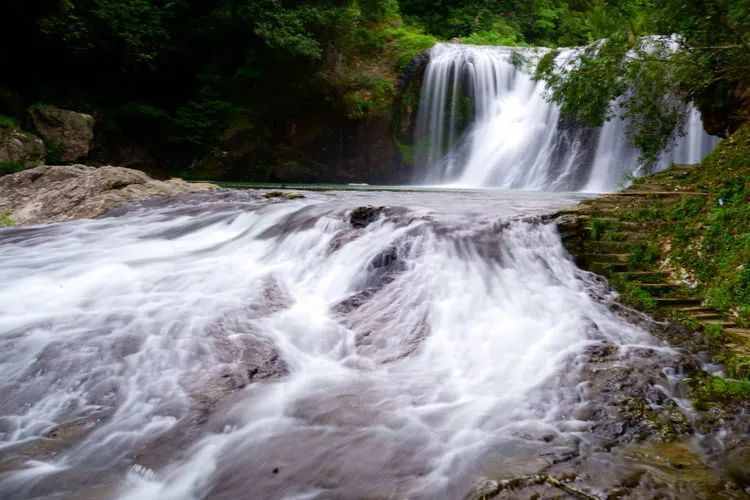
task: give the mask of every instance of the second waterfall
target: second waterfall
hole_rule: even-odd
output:
[[[540,53],[537,49],[513,49],[505,47],[440,44],[432,49],[422,88],[416,139],[418,182],[432,184],[451,184],[467,187],[496,187],[510,189],[605,192],[618,189],[628,177],[639,174],[639,152],[628,144],[626,122],[616,117],[597,130],[578,126],[562,120],[558,107],[546,100],[544,83],[535,81],[522,62],[535,59]],[[700,115],[696,109],[688,107],[684,136],[679,138],[671,151],[665,153],[657,168],[663,168],[672,163],[697,163],[712,150],[718,139],[704,133]],[[569,57],[570,51],[562,51],[558,57]]]

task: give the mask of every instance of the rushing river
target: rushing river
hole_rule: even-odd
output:
[[[303,200],[268,200],[256,192],[227,191],[131,207],[107,218],[0,231],[0,498],[116,498],[132,500],[366,498],[462,498],[478,478],[489,475],[536,472],[544,465],[580,453],[591,440],[591,401],[581,374],[585,350],[606,343],[619,352],[664,350],[647,332],[615,316],[599,298],[607,292],[600,282],[576,267],[561,244],[556,227],[536,218],[580,201],[580,195],[488,191],[305,193]],[[360,206],[388,207],[381,210],[353,210]]]

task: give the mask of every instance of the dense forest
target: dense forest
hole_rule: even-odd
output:
[[[11,3],[5,10],[0,57],[4,72],[0,87],[0,110],[3,126],[28,126],[28,107],[43,102],[92,114],[97,118],[96,143],[89,161],[114,163],[183,176],[256,180],[399,180],[399,169],[409,162],[409,117],[417,102],[403,90],[414,69],[411,60],[440,40],[518,46],[588,46],[576,62],[561,68],[548,56],[536,75],[550,83],[551,96],[572,119],[596,126],[616,112],[627,114],[633,121],[633,139],[648,162],[681,131],[679,108],[685,100],[697,102],[712,133],[725,136],[746,119],[750,57],[750,3],[746,0],[304,0],[41,0]],[[675,35],[662,43],[642,44],[643,35]],[[615,112],[609,103],[623,95],[625,104]]]

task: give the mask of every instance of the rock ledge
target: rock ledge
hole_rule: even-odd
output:
[[[93,218],[128,202],[139,201],[152,197],[169,196],[218,189],[215,185],[204,183],[190,183],[177,178],[164,181],[154,180],[143,172],[120,167],[106,166],[97,168],[83,165],[64,166],[41,166],[14,174],[0,177],[0,214],[6,214],[17,224],[42,224],[82,218]]]

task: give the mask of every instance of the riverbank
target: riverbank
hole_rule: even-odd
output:
[[[674,321],[696,332],[696,338],[689,341],[690,350],[708,350],[715,360],[724,364],[726,377],[709,379],[698,393],[709,402],[726,396],[750,398],[750,269],[747,264],[750,260],[750,161],[750,127],[746,126],[724,142],[698,167],[674,166],[667,171],[637,179],[624,191],[583,202],[578,208],[565,214],[561,226],[566,245],[581,267],[605,276],[626,304],[660,319]]]
[[[617,300],[626,306],[620,314],[636,315],[639,311],[656,319],[652,332],[670,345],[693,354],[704,361],[702,369],[689,370],[684,396],[691,400],[696,411],[695,428],[700,430],[726,428],[730,437],[716,458],[721,463],[734,460],[726,457],[748,456],[746,437],[750,429],[744,418],[750,405],[750,226],[750,127],[746,126],[724,141],[699,167],[675,166],[663,172],[637,179],[626,190],[584,201],[575,209],[558,213],[558,222],[565,246],[575,258],[579,267],[605,277],[618,295]],[[747,487],[748,476],[732,478]],[[746,460],[744,470],[750,470]]]

